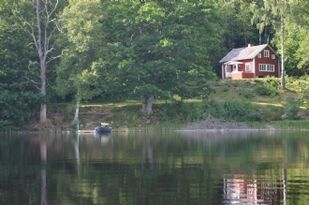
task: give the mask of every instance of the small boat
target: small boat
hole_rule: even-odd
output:
[[[96,127],[95,129],[96,133],[101,134],[106,133],[110,133],[112,131],[112,127],[108,124],[110,123],[101,123],[101,126]]]

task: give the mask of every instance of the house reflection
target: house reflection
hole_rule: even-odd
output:
[[[223,181],[223,204],[245,204],[249,205],[262,204],[272,205],[281,204],[285,204],[285,180],[255,179],[249,179],[245,177],[247,176],[241,175],[225,175]]]

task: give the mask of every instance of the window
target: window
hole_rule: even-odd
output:
[[[248,64],[247,62],[245,65],[245,71],[251,71],[250,66],[249,62]]]
[[[273,53],[271,56],[272,59],[276,59],[276,57]]]
[[[269,50],[264,50],[264,57],[269,57]]]
[[[259,64],[259,71],[266,71],[266,64]]]
[[[259,71],[264,72],[274,72],[275,70],[274,64],[259,64]]]
[[[260,52],[258,55],[258,58],[261,58],[262,56]]]
[[[274,65],[272,64],[267,64],[267,72],[274,72]]]

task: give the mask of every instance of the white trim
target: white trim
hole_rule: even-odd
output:
[[[225,75],[224,65],[225,64],[221,64],[221,76],[223,80]]]
[[[265,49],[263,52],[263,57],[269,58],[270,56],[270,51]]]
[[[254,57],[253,60],[253,68],[254,78],[256,74],[256,61]]]
[[[275,65],[273,64],[259,64],[259,71],[262,72],[275,72]]]
[[[229,61],[223,64],[230,65],[243,64],[243,62],[233,61]]]

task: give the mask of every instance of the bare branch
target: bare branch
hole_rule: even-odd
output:
[[[47,57],[47,53],[48,54],[54,50],[53,46],[52,48],[48,49],[45,53]]]
[[[28,21],[19,13],[17,13],[16,11],[15,16],[17,19],[16,24],[17,22],[17,25],[31,37],[36,48],[38,50],[39,46],[38,48],[38,41],[35,34],[34,26]],[[26,26],[26,27],[22,25],[24,24],[22,24],[23,22]]]
[[[56,10],[58,6],[59,2],[59,0],[56,0],[56,4],[55,2],[54,7],[49,13],[51,17],[52,16]]]
[[[38,65],[40,64],[36,61],[32,62],[34,61],[30,61],[28,65],[28,69],[30,72],[31,67],[30,69],[31,66],[37,64]]]
[[[51,39],[53,35],[56,30],[56,27],[54,27],[49,33],[49,34],[46,41],[46,48],[48,49],[49,48],[49,44]]]
[[[50,58],[49,59],[47,62],[47,64],[57,59],[62,57],[67,50],[68,49],[63,49],[61,53],[61,54],[58,55]]]
[[[58,25],[56,21],[54,21],[55,27],[60,33],[63,33],[63,31]]]

